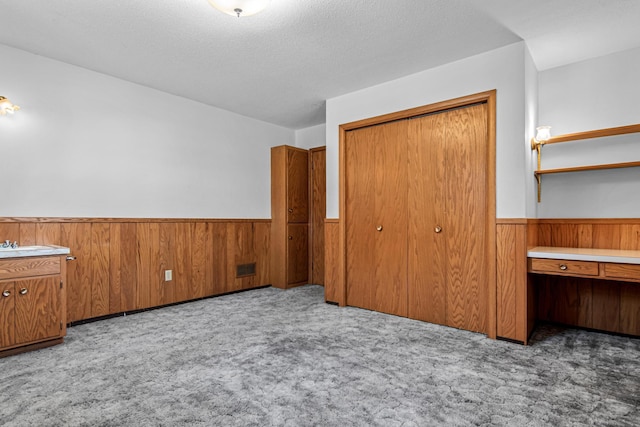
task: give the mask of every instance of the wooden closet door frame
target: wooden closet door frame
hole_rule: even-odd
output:
[[[486,168],[486,185],[487,206],[486,227],[487,237],[485,245],[489,265],[487,269],[487,337],[495,339],[497,323],[496,312],[497,308],[496,271],[496,90],[492,90],[445,101],[405,110],[348,123],[339,125],[339,258],[337,291],[338,303],[341,307],[346,305],[346,244],[346,173],[346,133],[351,130],[384,123],[467,106],[479,103],[487,103],[487,119],[488,139],[487,156],[485,160]]]

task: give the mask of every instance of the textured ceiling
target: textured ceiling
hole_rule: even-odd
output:
[[[640,46],[640,0],[273,0],[270,7],[258,15],[239,19],[221,13],[202,0],[0,0],[0,43],[290,128],[297,129],[324,123],[324,100],[525,39],[540,70],[614,52]]]

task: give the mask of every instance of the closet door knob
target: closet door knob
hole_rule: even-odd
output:
[[[288,211],[289,213],[293,213],[293,208],[289,208]]]
[[[434,230],[436,234],[437,233],[441,233],[442,231],[442,227],[440,226],[436,226]]]
[[[289,235],[288,238],[289,240],[293,240],[293,236]]]
[[[380,232],[383,230],[383,226],[382,225],[378,225],[376,228],[377,231]]]
[[[11,294],[12,293],[8,290],[4,290],[2,293],[2,296],[5,297],[5,298],[10,296]]]
[[[23,288],[19,291],[20,295],[26,295],[28,292],[27,288]]]

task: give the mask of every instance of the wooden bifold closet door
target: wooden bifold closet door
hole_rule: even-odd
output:
[[[346,137],[346,266],[347,304],[358,307],[486,333],[487,285],[486,223],[487,219],[486,184],[488,139],[486,102],[426,115],[348,131]]]

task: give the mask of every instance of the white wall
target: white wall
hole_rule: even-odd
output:
[[[552,126],[552,134],[557,135],[640,123],[640,48],[621,52],[544,71],[539,74],[539,123]],[[542,201],[538,206],[538,216],[543,218],[558,217],[578,218],[583,217],[631,217],[636,218],[640,216],[640,168],[633,168],[564,174],[543,177]],[[626,136],[571,142],[544,147],[542,167],[547,168],[633,161],[640,161],[640,133]]]
[[[525,101],[524,90],[525,44],[521,42],[369,88],[327,100],[326,144],[327,148],[327,218],[337,218],[339,213],[338,138],[338,125],[349,122],[490,90],[497,89],[497,216],[503,218],[520,218],[526,216],[525,167],[528,145],[525,129]]]
[[[111,77],[0,45],[2,94],[23,108],[12,117],[0,117],[0,216],[121,217],[270,218],[270,146],[295,143],[295,131],[262,122]]]
[[[533,173],[537,166],[537,152],[530,150],[530,141],[535,135],[535,129],[538,125],[538,71],[528,48],[525,48],[525,109],[525,160],[524,177],[526,201],[526,218],[535,218],[537,215],[537,188]]]
[[[295,135],[295,140],[296,146],[300,148],[309,149],[324,146],[326,142],[326,129],[325,124],[322,124],[311,127],[296,130]]]

